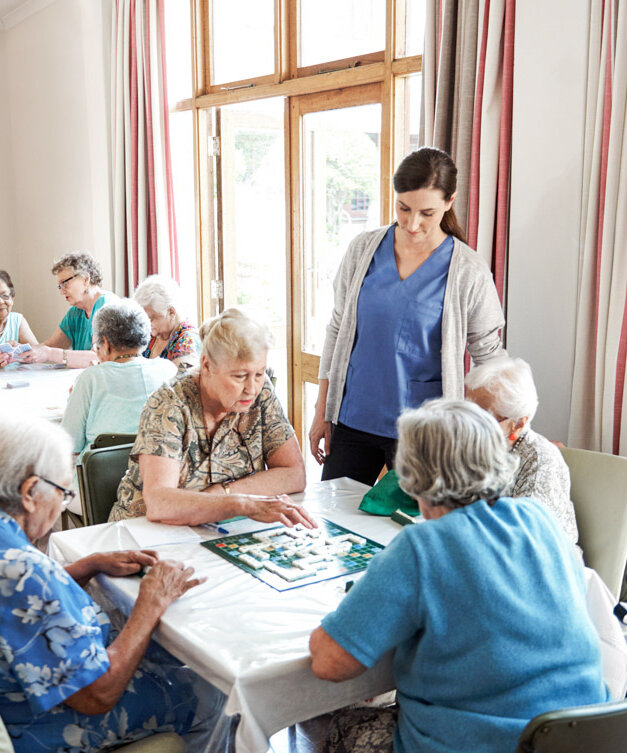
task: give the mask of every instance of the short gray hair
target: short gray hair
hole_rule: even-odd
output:
[[[64,269],[71,269],[76,273],[84,277],[89,277],[91,283],[96,286],[102,285],[102,269],[100,265],[93,256],[85,252],[76,251],[66,253],[55,261],[50,272],[55,275]]]
[[[55,481],[71,476],[72,466],[72,444],[68,433],[58,425],[44,419],[4,414],[0,420],[0,508],[12,516],[22,511],[21,494],[21,487],[24,481],[31,476],[39,476]]]
[[[164,275],[150,275],[135,289],[134,300],[144,308],[150,307],[158,314],[163,316],[167,315],[169,308],[173,309],[178,317],[182,319],[185,309],[182,292],[179,285],[171,278]]]
[[[471,369],[465,379],[466,388],[473,391],[483,389],[490,395],[491,400],[490,409],[493,414],[503,418],[517,420],[528,417],[530,423],[536,412],[538,405],[538,397],[531,369],[528,363],[520,358],[511,358],[507,356],[501,356],[490,360]]]
[[[200,335],[202,342],[202,353],[214,363],[220,363],[229,359],[248,361],[267,352],[273,344],[271,333],[267,326],[251,319],[237,309],[231,307],[218,316],[204,323],[200,329]]]
[[[414,499],[422,498],[433,506],[444,506],[452,509],[471,504],[480,499],[494,501],[505,492],[512,481],[518,465],[518,458],[509,452],[503,435],[497,422],[490,414],[471,402],[446,399],[438,399],[424,403],[419,409],[406,411],[398,419],[398,446],[395,465],[401,488]]]
[[[151,327],[149,318],[142,307],[134,301],[129,299],[122,299],[102,306],[95,314],[92,326],[94,343],[100,345],[104,336],[109,341],[112,347],[116,350],[126,349],[131,350],[145,349],[150,340]]]

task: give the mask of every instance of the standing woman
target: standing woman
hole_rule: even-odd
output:
[[[499,332],[505,321],[489,267],[466,243],[452,206],[456,195],[457,169],[446,151],[424,146],[403,159],[394,176],[396,223],[359,234],[351,243],[341,263],[334,283],[335,303],[324,344],[319,373],[319,393],[309,437],[311,453],[323,467],[322,480],[347,476],[372,486],[384,465],[392,468],[397,436],[396,420],[404,408],[416,408],[426,400],[438,397],[463,398],[464,356],[466,346],[476,364],[503,353]]]
[[[51,271],[57,278],[57,287],[70,306],[68,311],[53,334],[42,344],[36,347],[21,360],[25,362],[48,362],[59,363],[71,368],[85,368],[96,360],[92,349],[92,319],[97,310],[107,303],[117,300],[115,294],[102,290],[102,271],[100,266],[90,254],[81,252],[71,252],[65,254],[53,264]]]

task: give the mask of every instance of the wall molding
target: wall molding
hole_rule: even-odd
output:
[[[0,30],[6,30],[15,26],[23,21],[30,16],[36,13],[55,2],[57,0],[25,0],[12,10],[0,16]]]

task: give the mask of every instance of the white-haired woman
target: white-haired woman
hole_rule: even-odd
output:
[[[136,433],[140,416],[147,399],[162,384],[176,375],[177,370],[174,364],[166,360],[147,360],[141,355],[150,337],[150,323],[146,314],[139,304],[125,298],[102,307],[95,315],[93,325],[94,348],[100,363],[82,372],[77,379],[68,401],[62,424],[72,438],[74,451],[80,457],[100,433]],[[80,514],[80,505],[77,499],[71,509]]]
[[[150,397],[142,414],[136,442],[132,452],[128,471],[118,488],[118,499],[112,510],[110,520],[146,515],[149,519],[166,523],[196,525],[242,515],[263,521],[314,525],[306,512],[282,495],[302,491],[305,485],[304,463],[293,429],[287,420],[265,373],[268,350],[271,344],[269,330],[233,308],[202,325],[203,352],[199,369],[194,369],[172,384],[163,386]]]
[[[471,400],[493,415],[499,423],[511,452],[520,459],[519,466],[510,493],[514,497],[531,497],[544,503],[556,517],[571,540],[576,543],[579,538],[573,503],[570,498],[570,477],[567,465],[557,447],[547,439],[530,428],[538,405],[538,398],[530,365],[521,358],[499,357],[473,368],[467,375],[465,381],[467,399]]]
[[[400,714],[394,731],[395,713],[364,710],[341,712],[332,728],[329,749],[336,753],[350,751],[362,735],[379,743],[362,749],[400,753],[458,753],[462,751],[501,753],[514,750],[521,731],[533,716],[552,709],[603,702],[610,698],[602,679],[600,643],[587,613],[583,570],[572,545],[541,502],[504,497],[517,465],[494,418],[470,402],[439,399],[402,415],[398,422],[399,442],[395,465],[402,489],[417,501],[425,522],[405,527],[371,564],[334,613],[328,615],[310,638],[314,674],[321,678],[338,682],[358,675],[394,648],[394,670]]]
[[[63,568],[30,543],[47,533],[74,492],[67,488],[72,479],[71,444],[67,434],[58,426],[46,421],[3,415],[0,424],[0,715],[10,734],[16,753],[41,753],[70,750],[91,753],[163,731],[189,732],[199,703],[189,673],[162,651],[157,662],[144,659],[151,635],[170,603],[202,581],[193,578],[193,569],[174,562],[159,561],[154,551],[96,553]],[[123,629],[113,638],[107,617],[82,588],[97,573],[119,576],[135,574],[148,565],[151,569],[141,581],[137,601]],[[223,696],[206,685],[213,704],[206,707],[205,725],[219,710]]]
[[[21,358],[21,362],[49,362],[62,364],[70,368],[85,368],[95,360],[92,350],[92,323],[94,314],[105,304],[117,300],[115,294],[102,289],[102,270],[99,264],[90,254],[82,252],[69,252],[56,260],[50,272],[57,277],[57,286],[61,294],[70,305],[70,308],[52,335],[40,345],[36,346]]]
[[[152,275],[145,279],[135,291],[134,298],[145,310],[150,320],[152,337],[143,354],[147,358],[161,358],[170,360],[180,367],[187,368],[198,363],[200,348],[200,341],[198,330],[183,316],[184,306],[181,289],[173,279],[160,275]]]

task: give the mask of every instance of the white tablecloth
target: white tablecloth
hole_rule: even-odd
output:
[[[24,415],[33,415],[55,421],[62,419],[71,386],[82,370],[61,368],[43,364],[22,365],[12,364],[0,370],[0,414],[9,409]],[[27,386],[18,387],[13,389],[7,387],[7,383],[28,382]]]
[[[164,647],[225,693],[228,698],[224,713],[241,715],[236,741],[238,753],[262,753],[267,750],[269,737],[275,732],[294,723],[392,689],[393,685],[390,656],[355,680],[337,684],[319,680],[311,672],[308,645],[309,635],[327,613],[335,608],[343,596],[346,577],[282,592],[278,592],[196,543],[158,545],[160,557],[184,560],[209,580],[173,604],[164,615],[155,636]],[[368,486],[346,479],[312,484],[303,495],[293,495],[296,501],[303,501],[309,510],[383,544],[388,543],[401,527],[387,519],[371,516],[356,510]],[[121,522],[55,533],[50,536],[49,552],[54,558],[67,563],[93,552],[137,547],[125,523]],[[99,576],[99,585],[118,607],[127,612],[132,608],[139,586],[139,578],[111,578]],[[205,539],[220,536],[202,531]],[[264,527],[251,521],[250,530]]]

